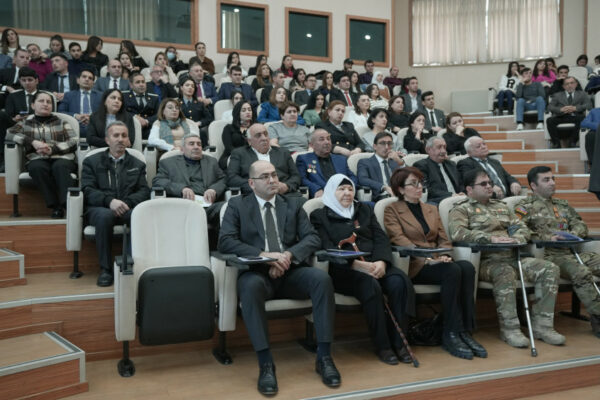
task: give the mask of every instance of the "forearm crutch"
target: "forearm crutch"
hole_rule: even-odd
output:
[[[383,296],[384,304],[385,308],[392,321],[406,348],[412,360],[412,362],[415,368],[419,367],[419,362],[412,350],[404,333],[395,317],[390,308],[389,303],[385,295]],[[338,248],[341,249],[344,244],[350,244],[356,252],[360,251],[358,247],[355,242],[357,237],[354,231],[349,238],[341,240],[338,244]],[[365,261],[364,257],[360,256],[358,257],[361,261]]]
[[[521,255],[520,248],[517,248],[517,261],[519,272],[524,304],[525,313],[526,317],[531,348],[531,356],[536,358],[537,354],[537,348],[536,350],[534,339],[530,314],[524,277],[521,260]]]
[[[570,248],[572,252],[575,256],[578,262],[583,266],[585,266],[580,256],[574,246],[571,246]],[[598,294],[599,296],[600,294],[600,290],[596,283],[594,279],[594,277],[592,274],[592,283]]]

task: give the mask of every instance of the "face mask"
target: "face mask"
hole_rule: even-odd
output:
[[[175,53],[171,52],[167,52],[167,57],[169,61],[170,59],[170,61],[175,59]]]

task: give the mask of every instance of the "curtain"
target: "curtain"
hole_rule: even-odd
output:
[[[222,10],[222,36],[221,40],[222,48],[235,49],[241,48],[240,31],[240,13],[232,11]]]
[[[14,18],[14,26],[26,29],[47,31],[62,32],[84,33],[84,12],[82,0],[13,0]]]
[[[109,0],[95,1],[87,0],[89,35],[108,36],[114,37],[133,38],[144,40],[154,41],[159,34],[159,9],[157,0]]]
[[[413,0],[412,21],[413,63],[417,65],[458,64],[472,63],[485,61],[486,55],[486,43],[485,24],[486,0]]]

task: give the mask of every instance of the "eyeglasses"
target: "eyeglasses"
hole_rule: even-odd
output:
[[[474,183],[474,186],[480,186],[482,187],[493,186],[493,184],[492,182],[488,180],[489,181],[483,181],[478,183]]]
[[[273,172],[269,174],[268,173],[262,174],[257,177],[252,178],[250,179],[259,180],[269,180],[270,178],[277,179],[278,177],[277,172]]]
[[[380,141],[376,144],[379,145],[380,145],[388,147],[392,147],[393,145],[393,141]]]
[[[418,181],[414,182],[409,182],[404,184],[404,187],[411,186],[415,188],[419,187],[423,187],[423,182],[421,181]]]

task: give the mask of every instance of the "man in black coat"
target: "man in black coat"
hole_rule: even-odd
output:
[[[446,149],[446,143],[443,138],[433,137],[426,142],[425,149],[428,154],[427,158],[419,161],[414,164],[424,175],[426,181],[425,185],[428,195],[428,203],[437,205],[445,198],[459,194],[464,194],[464,186],[460,175],[454,162],[448,160]]]
[[[48,75],[43,83],[43,89],[47,90],[53,93],[58,102],[62,101],[63,97],[66,92],[79,89],[76,75],[69,73],[68,66],[68,59],[64,53],[55,53],[51,55],[52,67],[54,72]]]
[[[97,284],[103,287],[112,285],[113,281],[112,250],[113,226],[125,223],[129,225],[132,211],[137,204],[149,199],[150,191],[147,184],[145,163],[130,154],[125,149],[130,146],[127,126],[122,121],[116,121],[108,124],[106,136],[107,149],[84,159],[81,180],[81,185],[84,196],[86,207],[85,215],[89,223],[95,227],[95,239],[101,271]]]
[[[317,350],[316,371],[327,386],[336,387],[340,385],[341,379],[331,356],[330,349],[333,338],[333,327],[335,312],[334,290],[331,280],[325,271],[306,265],[306,259],[320,247],[320,239],[310,222],[298,199],[279,196],[279,181],[275,167],[269,161],[255,161],[250,167],[248,183],[253,191],[248,195],[235,197],[230,200],[221,225],[218,248],[220,252],[245,257],[268,257],[274,261],[250,265],[249,270],[240,273],[237,284],[239,296],[242,306],[242,315],[259,362],[260,372],[258,380],[258,392],[267,395],[275,395],[278,390],[275,368],[269,346],[265,301],[276,298],[311,299],[317,339]]]
[[[341,76],[339,83],[339,89],[334,88],[330,91],[329,98],[329,102],[336,100],[341,100],[346,106],[355,107],[358,96],[355,92],[351,90],[350,85],[351,87],[350,74]]]
[[[488,157],[489,151],[485,142],[481,137],[473,136],[465,141],[465,148],[469,157],[458,162],[457,168],[463,180],[466,173],[478,168],[483,169],[489,176],[493,183],[493,189],[495,198],[500,199],[513,195],[519,195],[521,191],[521,186],[516,178],[510,175],[502,166],[500,162],[492,158]]]

